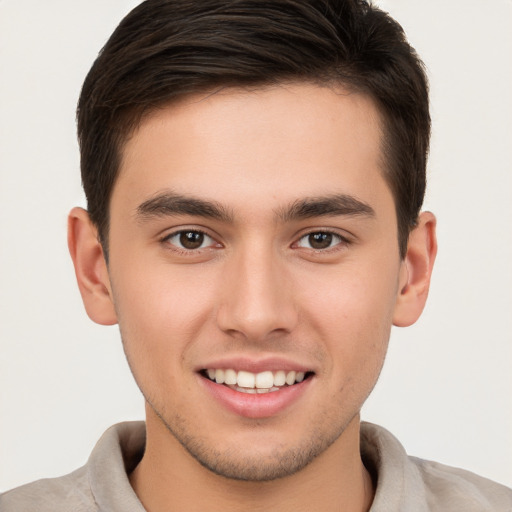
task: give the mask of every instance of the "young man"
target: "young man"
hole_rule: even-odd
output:
[[[436,250],[435,217],[421,212],[430,126],[426,80],[421,65],[397,24],[373,6],[351,1],[175,1],[149,0],[129,14],[106,45],[84,83],[78,113],[83,179],[89,210],[73,209],[69,219],[69,245],[88,316],[100,324],[119,324],[127,359],[146,401],[146,424],[121,424],[109,430],[95,448],[87,465],[64,478],[37,482],[5,494],[0,500],[2,510],[180,510],[373,510],[510,510],[512,491],[467,472],[408,457],[397,440],[381,427],[360,423],[359,412],[382,368],[391,326],[414,324],[425,304]]]

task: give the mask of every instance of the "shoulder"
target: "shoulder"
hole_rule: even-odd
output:
[[[364,462],[376,481],[376,492],[371,512],[403,511],[428,512],[434,511],[439,512],[512,512],[512,489],[464,470],[409,456],[401,444],[390,432],[379,426],[363,422],[361,426],[361,454]]]
[[[115,425],[107,430],[96,444],[85,466],[67,475],[58,478],[44,479],[19,487],[0,495],[0,512],[93,512],[109,510],[122,510],[126,512],[143,512],[144,510],[133,490],[129,482],[128,474],[138,463],[144,450],[145,442],[145,427],[143,422],[128,422]]]
[[[39,480],[11,490],[0,495],[0,511],[5,512],[67,512],[71,510],[75,512],[96,512],[98,509],[95,503],[88,481],[86,469],[83,467],[63,477]]]
[[[432,510],[452,510],[463,509],[467,511],[512,511],[512,489],[468,471],[438,463],[413,457],[409,457],[410,464],[417,468],[425,487],[427,500]]]

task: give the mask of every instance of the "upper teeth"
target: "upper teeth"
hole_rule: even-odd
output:
[[[239,387],[246,388],[268,389],[302,382],[305,376],[304,372],[291,371],[287,372],[281,370],[276,372],[268,371],[264,371],[256,374],[248,371],[236,371],[232,369],[208,369],[207,372],[209,378],[219,384],[235,385]]]

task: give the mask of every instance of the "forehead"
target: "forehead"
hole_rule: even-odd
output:
[[[112,197],[114,209],[116,190],[121,190],[139,204],[166,188],[180,194],[192,194],[241,207],[251,198],[266,198],[265,204],[272,208],[279,208],[277,200],[294,201],[305,195],[323,195],[334,192],[366,195],[384,185],[381,169],[381,125],[378,112],[372,100],[365,95],[344,90],[305,84],[290,84],[253,90],[231,89],[189,97],[155,112],[145,119],[124,147],[120,173]]]

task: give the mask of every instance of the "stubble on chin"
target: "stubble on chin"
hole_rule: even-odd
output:
[[[158,412],[150,403],[151,408],[168,431],[195,460],[202,466],[216,475],[232,480],[251,482],[268,482],[290,476],[302,470],[327,449],[340,437],[350,421],[343,425],[334,426],[328,431],[320,431],[317,427],[312,429],[305,438],[294,446],[288,447],[282,445],[274,446],[271,454],[265,453],[259,453],[252,447],[233,446],[223,451],[216,449],[209,440],[201,436],[192,435],[185,419],[179,415],[174,415],[171,421],[166,419],[165,415]],[[325,418],[318,423],[325,426],[326,422],[333,422],[332,418]]]

